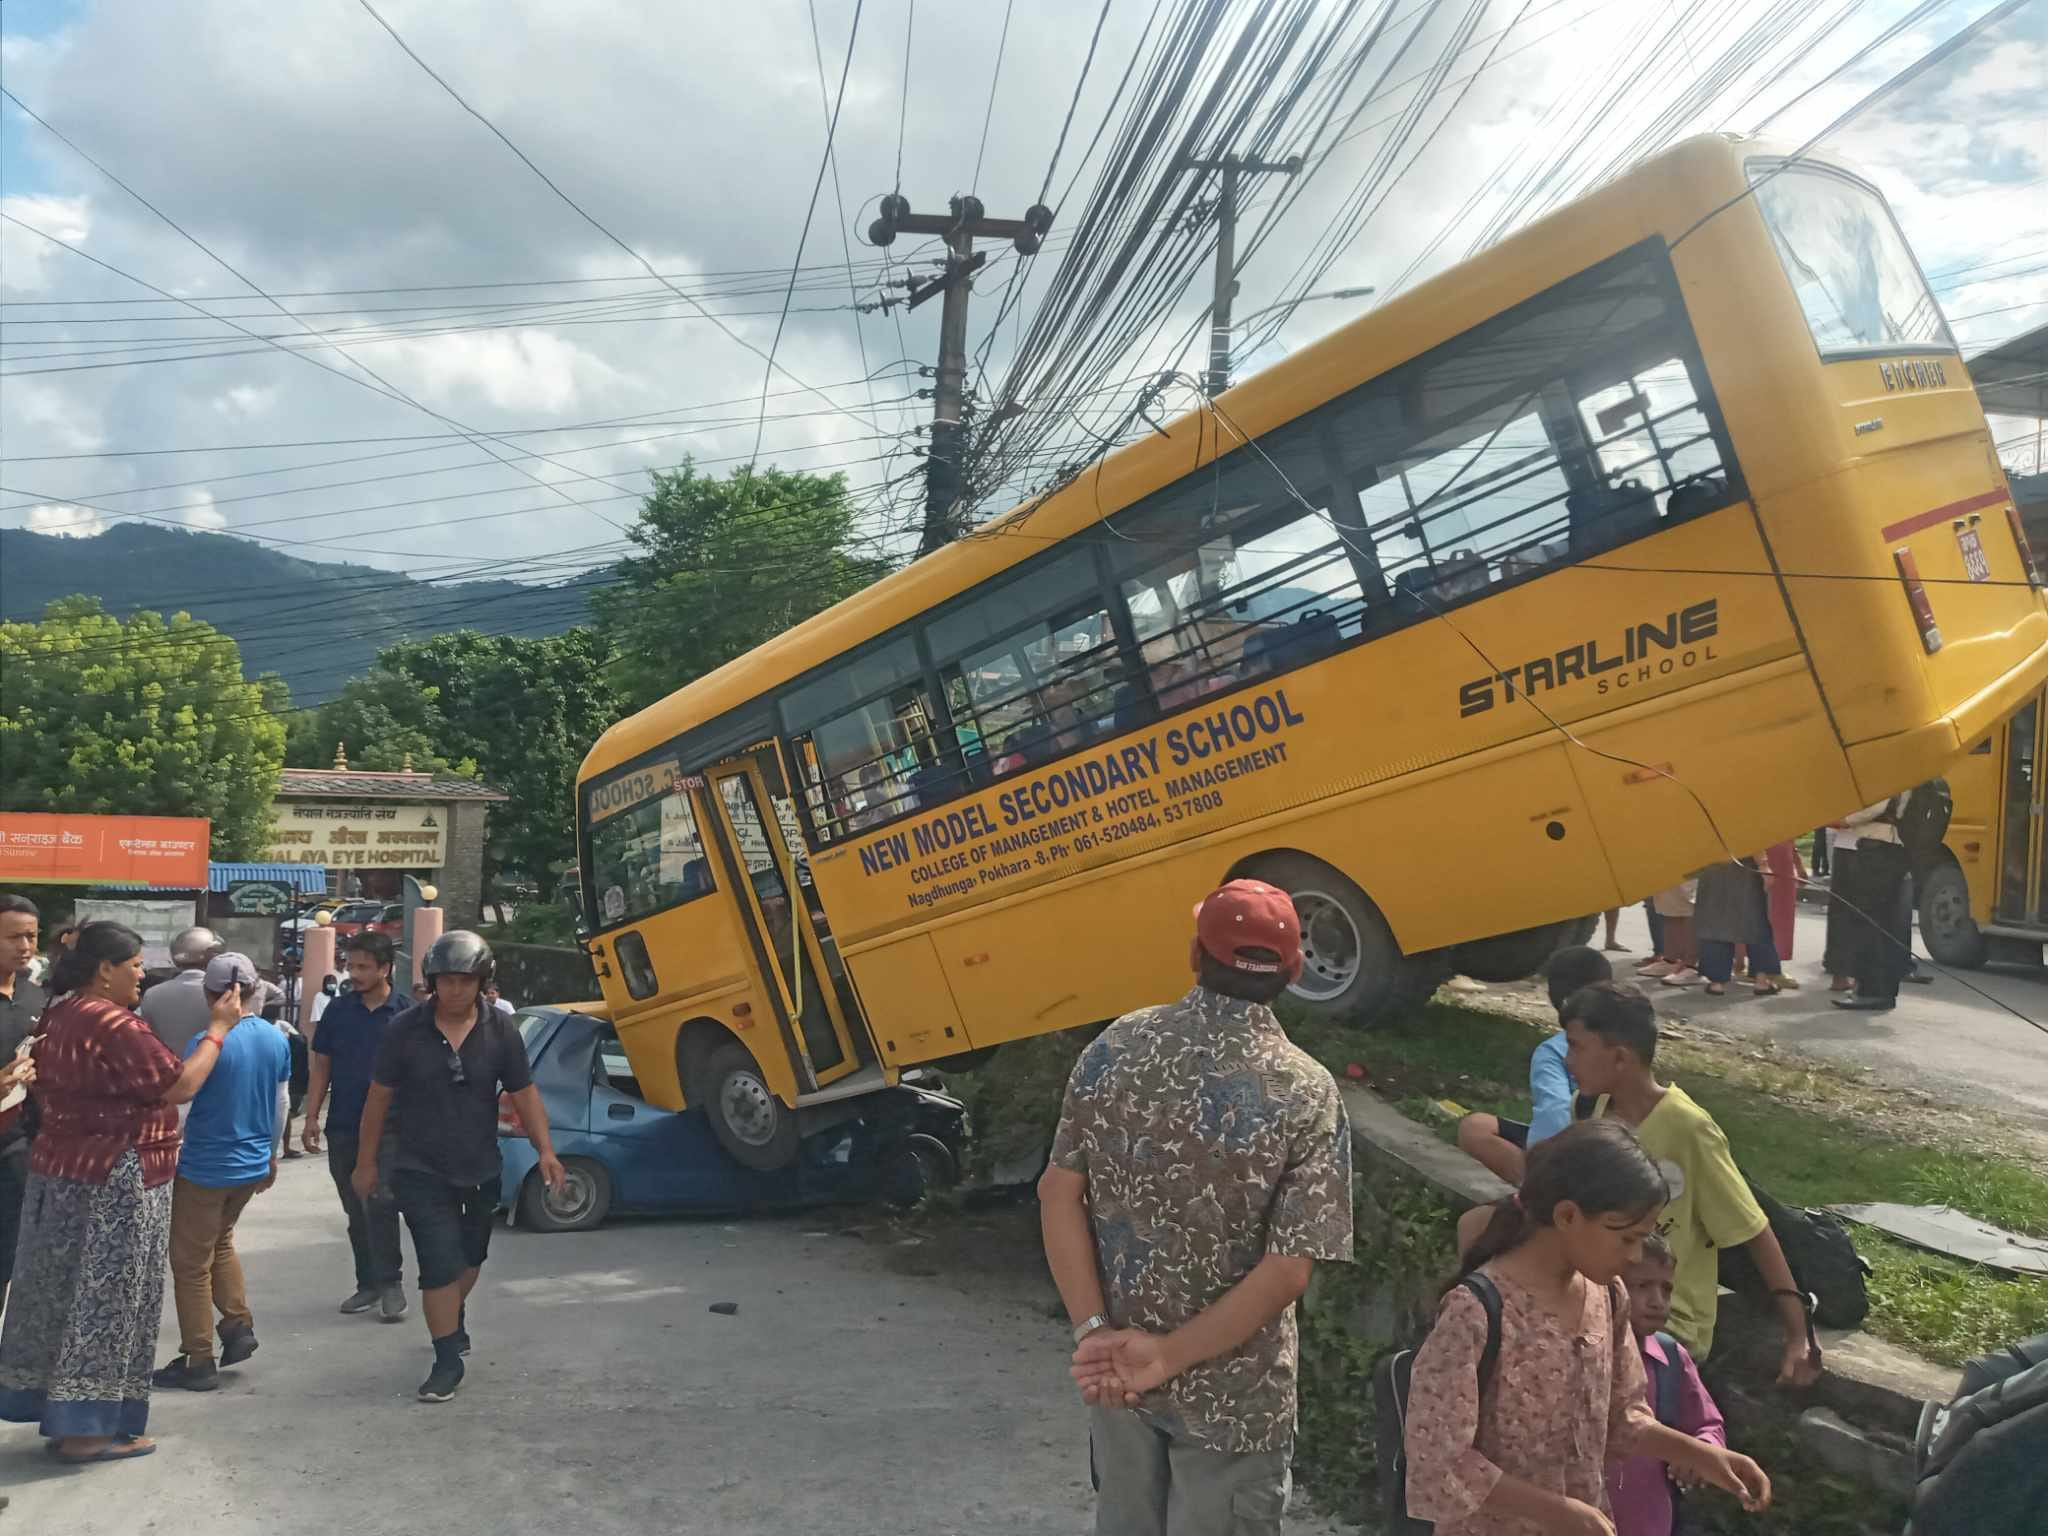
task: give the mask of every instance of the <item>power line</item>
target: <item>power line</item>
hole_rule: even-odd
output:
[[[896,157],[894,189],[900,193],[902,178],[902,168],[907,121],[907,110],[910,97],[909,86],[915,11],[915,0],[909,0],[906,11],[906,30],[901,90],[899,100],[899,135]]]
[[[792,264],[789,283],[784,295],[782,310],[767,357],[761,389],[761,419],[757,421],[753,454],[758,456],[768,394],[794,288],[825,175],[832,161],[836,130],[865,1],[856,1],[838,93],[832,108],[824,152],[820,160]],[[367,6],[369,0],[358,0]]]
[[[641,254],[593,216],[554,181],[533,160],[416,53],[368,0],[358,0],[358,4],[385,30],[404,53],[468,114],[479,122],[570,209],[642,268],[646,274],[704,313],[726,337],[765,361],[772,372],[778,367],[772,358],[704,310],[701,304],[660,274]],[[808,389],[803,380],[785,367],[779,370],[793,382]],[[844,411],[828,398],[826,403]]]
[[[1007,0],[1000,38],[992,74],[982,132],[973,174],[970,179],[968,191],[975,192],[979,191],[979,177],[984,158],[992,115],[1006,51],[1007,37],[1015,0]]]

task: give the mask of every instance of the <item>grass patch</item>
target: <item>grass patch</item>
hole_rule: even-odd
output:
[[[1791,1205],[1821,1205],[1854,1201],[1941,1203],[2018,1232],[2048,1237],[2048,1179],[2024,1165],[1916,1137],[1911,1110],[1817,1069],[1756,1061],[1742,1051],[1674,1040],[1660,1055],[1660,1077],[1677,1081],[1722,1125],[1745,1172]],[[1342,1077],[1354,1063],[1364,1069],[1367,1082],[1411,1117],[1449,1134],[1436,1100],[1526,1119],[1528,1054],[1540,1037],[1538,1028],[1500,1012],[1436,1003],[1411,1019],[1367,1035],[1290,1011],[1286,1025],[1295,1040]],[[1869,1331],[1949,1364],[2048,1327],[2048,1284],[1950,1260],[1859,1229],[1855,1241],[1873,1266]]]

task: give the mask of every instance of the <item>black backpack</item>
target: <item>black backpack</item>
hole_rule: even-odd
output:
[[[1941,848],[1952,815],[1953,796],[1944,778],[1934,778],[1916,787],[1908,793],[1902,806],[1892,819],[1913,870],[1925,869]]]
[[[2048,1334],[2041,1334],[1994,1356],[1974,1358],[1965,1368],[1958,1395],[1949,1403],[1924,1405],[1914,1450],[1915,1486],[1909,1530],[1912,1536],[2032,1536],[2048,1527],[2048,1409]]]
[[[1434,1523],[1413,1518],[1407,1514],[1405,1430],[1412,1368],[1416,1347],[1408,1347],[1383,1358],[1374,1372],[1375,1446],[1385,1531],[1391,1536],[1430,1536]],[[1498,1360],[1502,1334],[1502,1300],[1490,1277],[1474,1272],[1458,1282],[1478,1299],[1486,1314],[1487,1336],[1477,1370],[1480,1393],[1484,1393],[1492,1378]]]
[[[1866,1280],[1871,1268],[1854,1249],[1847,1223],[1833,1212],[1813,1208],[1792,1210],[1745,1174],[1746,1182],[1780,1244],[1798,1289],[1812,1298],[1811,1321],[1832,1328],[1856,1328],[1870,1310]],[[1746,1247],[1721,1249],[1718,1264],[1720,1285],[1768,1303],[1771,1294]]]

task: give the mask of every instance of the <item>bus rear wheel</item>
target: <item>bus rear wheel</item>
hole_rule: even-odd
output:
[[[795,1161],[799,1141],[796,1113],[777,1098],[751,1053],[738,1041],[728,1040],[707,1053],[701,1070],[699,1099],[705,1106],[715,1135],[728,1154],[745,1167],[759,1171],[775,1171]]]
[[[1971,915],[1967,877],[1952,856],[1942,857],[1918,884],[1920,934],[1933,958],[1941,965],[1974,969],[1984,964],[1988,949],[1986,938]]]
[[[1288,892],[1301,922],[1304,967],[1288,994],[1314,1012],[1362,1027],[1375,1027],[1422,1006],[1447,974],[1439,959],[1431,955],[1405,956],[1378,906],[1353,881],[1330,866],[1305,855],[1279,854],[1258,861],[1244,872]]]

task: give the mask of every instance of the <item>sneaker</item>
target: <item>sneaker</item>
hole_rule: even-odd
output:
[[[472,1349],[472,1343],[465,1327],[458,1330],[455,1336],[457,1343],[457,1353],[462,1356],[468,1356]]]
[[[356,1291],[339,1306],[339,1312],[348,1315],[355,1315],[363,1313],[378,1305],[380,1295],[376,1289],[364,1288]]]
[[[1675,969],[1659,978],[1662,985],[1677,987],[1687,987],[1702,981],[1701,973],[1689,966]]]
[[[396,1284],[381,1288],[377,1298],[379,1304],[381,1321],[391,1324],[400,1321],[407,1311],[407,1302],[402,1286]]]
[[[180,1355],[152,1374],[151,1380],[156,1387],[169,1389],[173,1388],[201,1392],[215,1390],[219,1385],[217,1365],[210,1359],[195,1364],[184,1355]]]
[[[248,1360],[260,1347],[252,1326],[243,1325],[238,1327],[223,1326],[220,1331],[222,1348],[219,1363],[222,1368],[234,1366]]]
[[[451,1400],[456,1393],[463,1379],[465,1372],[460,1360],[447,1364],[437,1363],[430,1375],[420,1386],[417,1393],[419,1400],[426,1402],[445,1402]]]

